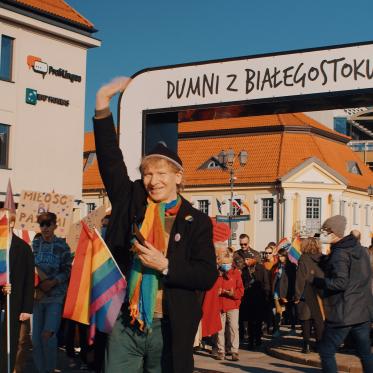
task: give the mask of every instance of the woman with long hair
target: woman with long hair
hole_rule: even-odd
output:
[[[318,343],[321,339],[324,327],[324,316],[321,298],[318,293],[317,289],[311,284],[313,277],[323,277],[323,273],[319,265],[322,255],[320,241],[313,237],[302,239],[301,248],[302,254],[299,261],[296,275],[295,298],[295,303],[297,304],[298,318],[302,321],[303,337],[303,346],[302,353],[310,353],[310,341],[312,324],[314,325],[316,336],[316,343]]]

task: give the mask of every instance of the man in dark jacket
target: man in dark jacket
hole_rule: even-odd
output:
[[[236,267],[240,269],[241,270],[245,267],[247,266],[245,262],[246,253],[250,253],[254,257],[258,264],[259,262],[260,264],[261,260],[260,253],[254,249],[250,247],[250,239],[248,235],[244,233],[239,235],[239,244],[241,248],[234,253],[234,257],[233,259]]]
[[[214,248],[212,240],[212,224],[208,216],[193,208],[190,203],[180,196],[183,172],[182,162],[178,155],[160,143],[143,158],[140,167],[142,180],[130,181],[119,145],[109,107],[109,102],[112,96],[124,90],[130,79],[120,78],[99,89],[97,94],[94,127],[97,157],[101,175],[112,206],[112,211],[106,238],[109,247],[128,279],[127,298],[108,341],[105,370],[110,373],[128,372],[135,373],[149,372],[160,373],[193,373],[193,343],[202,312],[203,291],[212,287],[218,275]]]
[[[314,278],[314,284],[324,290],[324,302],[326,323],[324,333],[320,345],[320,354],[323,372],[328,373],[337,373],[335,353],[350,331],[353,336],[357,353],[362,363],[364,372],[373,373],[373,355],[371,354],[369,337],[373,302],[370,283],[371,271],[368,254],[353,235],[344,236],[346,225],[346,217],[337,215],[326,220],[322,227],[321,242],[331,244],[331,254],[325,266],[325,278]]]
[[[34,282],[34,260],[30,246],[20,238],[10,232],[11,236],[11,240],[9,256],[10,283],[2,288],[0,294],[0,310],[6,309],[6,294],[10,292],[10,366],[11,373],[14,368],[21,323],[30,319],[33,308]],[[4,319],[0,328],[1,332],[1,341],[0,372],[7,372],[6,335],[6,327]],[[10,226],[14,225],[15,216],[11,213],[10,218]],[[0,217],[4,210],[0,209]]]

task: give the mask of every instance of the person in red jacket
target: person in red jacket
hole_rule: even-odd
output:
[[[241,299],[244,293],[244,289],[241,277],[241,272],[236,268],[232,268],[233,256],[233,250],[229,249],[230,255],[225,256],[219,267],[219,276],[217,280],[218,285],[219,304],[222,328],[218,334],[217,340],[218,354],[216,358],[219,360],[223,360],[225,356],[225,345],[231,345],[232,361],[239,361],[239,356],[238,352],[239,346],[239,311]],[[230,341],[225,342],[225,333],[226,325],[229,329],[229,334]]]

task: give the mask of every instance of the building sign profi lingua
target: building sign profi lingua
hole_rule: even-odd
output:
[[[45,78],[45,75],[48,74],[63,78],[69,80],[73,83],[74,82],[81,82],[81,76],[71,73],[67,70],[60,68],[54,68],[53,66],[49,65],[40,58],[40,57],[29,55],[27,57],[27,63],[28,67],[33,69],[33,71],[40,74]]]
[[[26,88],[25,102],[28,104],[32,105],[36,105],[38,101],[42,101],[63,106],[69,106],[69,100],[64,99],[51,96],[43,94],[39,94],[35,89],[30,88]]]

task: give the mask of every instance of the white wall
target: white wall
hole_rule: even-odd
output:
[[[13,61],[13,82],[0,81],[0,123],[11,125],[10,138],[9,169],[0,169],[0,192],[6,192],[8,177],[12,179],[13,193],[19,193],[24,189],[59,192],[73,195],[80,200],[82,191],[82,159],[83,155],[86,70],[87,47],[44,32],[38,31],[2,20],[0,24],[0,33],[14,38]],[[27,55],[36,56],[55,68],[61,68],[82,77],[82,81],[72,83],[67,79],[48,74],[44,77],[27,66]],[[36,105],[25,104],[25,94],[26,88],[36,89],[38,93],[69,100],[69,107],[46,102],[38,101]],[[0,194],[0,200],[5,199]]]

